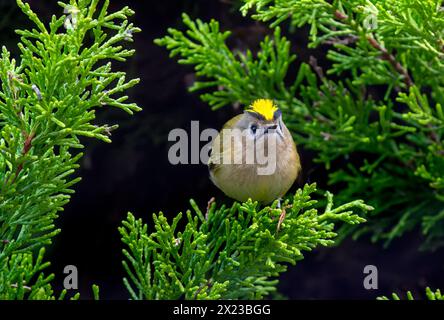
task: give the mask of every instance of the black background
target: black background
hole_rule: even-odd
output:
[[[50,271],[56,274],[55,289],[62,288],[64,266],[70,264],[78,266],[81,297],[85,299],[92,297],[91,284],[100,285],[102,299],[125,299],[129,297],[122,283],[123,271],[120,239],[117,229],[129,210],[150,225],[152,212],[162,211],[170,217],[189,208],[189,198],[194,198],[202,208],[213,195],[221,202],[231,202],[209,182],[206,165],[171,166],[168,160],[168,132],[176,127],[188,129],[192,120],[199,120],[201,128],[220,128],[222,124],[240,111],[229,107],[214,112],[200,100],[197,94],[188,93],[187,88],[194,79],[192,68],[178,65],[175,59],[169,59],[167,50],[153,45],[153,40],[164,35],[169,27],[182,28],[181,13],[186,12],[192,16],[207,20],[214,18],[220,21],[223,29],[234,31],[229,45],[241,49],[248,47],[255,50],[259,41],[269,32],[264,26],[241,16],[229,0],[157,1],[111,1],[111,11],[128,5],[137,12],[132,21],[144,31],[135,36],[136,55],[126,63],[114,63],[115,67],[127,72],[130,78],[141,77],[141,83],[127,94],[144,109],[132,117],[119,110],[106,109],[98,111],[97,124],[119,124],[120,128],[114,132],[112,145],[83,138],[86,147],[81,169],[78,173],[84,180],[75,186],[76,193],[56,224],[63,230],[54,240],[54,245],[48,248],[47,258],[52,262]],[[413,231],[384,249],[381,244],[371,244],[366,237],[357,241],[347,240],[335,248],[321,248],[306,254],[306,258],[295,266],[289,266],[289,271],[281,276],[279,292],[291,299],[373,299],[377,296],[412,289],[417,296],[423,296],[424,286],[444,288],[443,267],[444,249],[431,253],[417,251],[422,239],[420,231]],[[0,42],[17,55],[15,29],[29,26],[29,22],[11,0],[0,0]],[[307,61],[310,55],[316,55],[324,64],[325,47],[315,51],[307,50],[307,31],[301,30],[289,35],[300,62]],[[313,154],[301,149],[304,172],[302,182],[311,181],[325,187],[326,173],[321,166],[312,166]],[[54,14],[61,15],[62,9],[53,1],[28,0],[32,8],[46,21]],[[364,277],[363,269],[366,264],[377,265],[379,272],[379,290],[365,290],[362,283]]]

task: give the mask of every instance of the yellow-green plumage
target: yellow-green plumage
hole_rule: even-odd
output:
[[[208,163],[212,180],[226,195],[239,201],[245,201],[249,198],[264,203],[268,203],[283,196],[290,188],[296,179],[301,169],[299,156],[294,142],[290,133],[282,121],[280,116],[275,119],[268,120],[263,117],[246,112],[235,117],[228,121],[213,142],[211,155]],[[224,129],[235,129],[248,130],[252,123],[260,128],[277,127],[278,124],[282,134],[282,139],[277,139],[276,148],[276,169],[272,174],[266,175],[262,175],[258,174],[258,163],[247,164],[245,160],[245,156],[248,146],[244,140],[238,144],[232,144],[228,138],[224,139]],[[243,156],[241,164],[227,163],[222,160],[224,156],[232,160],[235,154]],[[262,140],[254,138],[254,148],[262,148],[268,152],[267,147],[261,143]]]

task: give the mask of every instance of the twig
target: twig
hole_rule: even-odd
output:
[[[334,96],[336,95],[336,92],[333,84],[326,78],[322,69],[318,64],[317,60],[314,56],[310,56],[309,60],[309,64],[313,69],[322,82],[325,84],[330,92],[331,95]]]
[[[208,220],[208,218],[209,210],[211,209],[211,205],[215,202],[215,198],[213,197],[212,196],[208,202],[205,216],[205,219]]]
[[[206,287],[209,289],[211,289],[213,284],[212,283],[212,279],[209,279],[206,284],[202,284],[195,293],[194,296],[194,300],[196,300],[198,296],[199,293],[201,293],[205,286]]]
[[[277,234],[280,230],[282,224],[286,217],[286,209],[293,207],[291,206],[293,205],[288,205],[284,207],[283,206],[282,210],[281,214],[280,214],[276,230],[276,232]]]
[[[332,45],[337,44],[348,45],[357,42],[357,40],[360,38],[354,35],[351,35],[343,38],[334,37],[330,39],[323,41],[324,44]]]
[[[335,18],[339,19],[340,20],[344,20],[348,19],[348,16],[344,13],[340,12],[339,10],[335,10],[334,14]]]
[[[414,85],[413,81],[405,68],[396,60],[395,56],[389,53],[386,48],[380,45],[372,36],[368,36],[367,39],[371,46],[381,52],[382,59],[387,60],[398,73],[402,75],[407,86],[410,87]],[[335,18],[339,20],[347,20],[349,17],[345,14],[337,10],[334,13]]]
[[[325,76],[321,67],[318,65],[317,60],[314,56],[310,55],[309,59],[309,63],[312,67],[318,76],[321,80],[325,80]]]
[[[25,138],[25,142],[22,150],[22,154],[25,155],[28,153],[32,146],[32,141],[35,136],[35,134],[36,133],[32,132],[28,135],[25,133],[24,132]],[[23,163],[20,163],[18,167],[17,168],[14,178],[12,181],[12,183],[14,183],[23,168]]]
[[[386,48],[382,47],[373,37],[369,36],[367,39],[371,46],[376,49],[382,53],[382,59],[387,60],[393,67],[398,73],[402,75],[407,86],[408,87],[410,87],[414,85],[414,84],[410,76],[405,68],[398,62],[394,56],[388,52]]]

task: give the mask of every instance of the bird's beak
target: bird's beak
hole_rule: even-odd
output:
[[[272,133],[276,133],[282,138],[284,137],[283,132],[281,128],[282,127],[277,124],[272,124],[274,125],[270,125],[264,128],[264,135],[267,134]]]
[[[264,134],[266,134],[276,132],[276,130],[278,126],[275,124],[273,125],[271,125],[264,128]]]

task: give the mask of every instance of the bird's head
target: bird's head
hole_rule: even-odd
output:
[[[282,121],[282,113],[272,100],[266,99],[258,99],[251,104],[245,111],[241,119],[237,124],[238,128],[245,130],[246,133],[256,140],[269,134],[277,134],[280,138],[284,138],[284,125]]]

